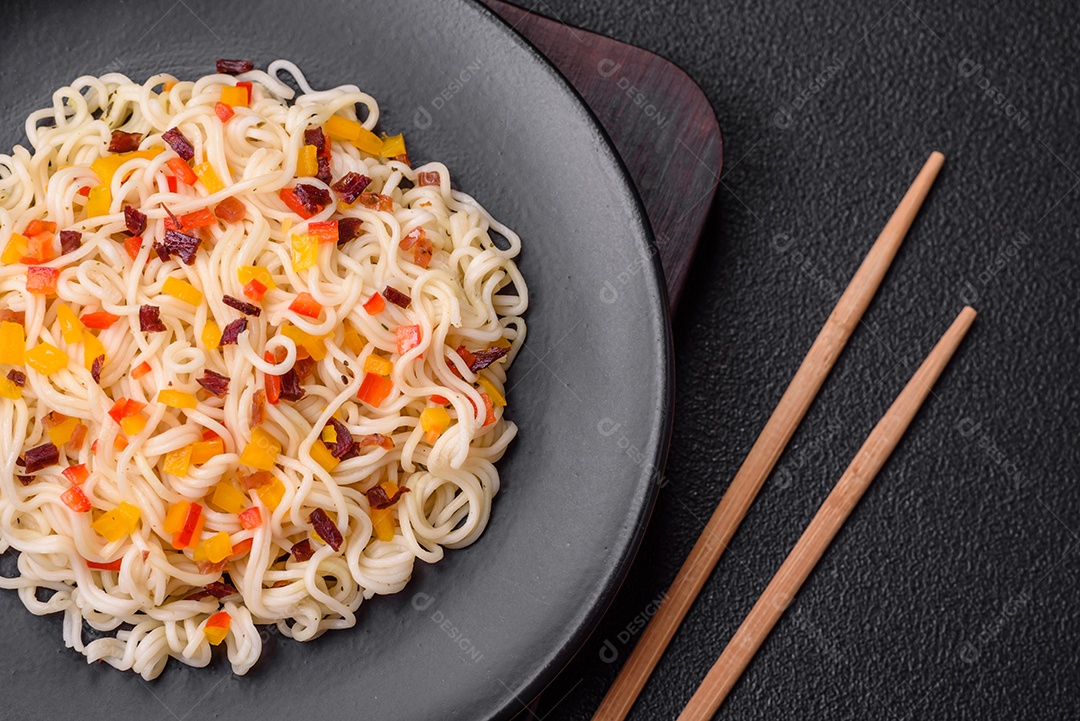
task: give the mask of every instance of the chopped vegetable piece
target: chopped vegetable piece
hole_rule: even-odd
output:
[[[237,476],[237,480],[241,487],[246,491],[261,488],[271,483],[272,479],[270,475],[267,471],[257,471],[248,475],[240,474]]]
[[[371,155],[380,155],[382,151],[382,140],[374,133],[358,124],[357,137],[349,141],[357,148]]]
[[[220,482],[214,486],[214,491],[211,502],[225,513],[238,514],[243,508],[246,498],[241,492],[231,485],[225,482]]]
[[[137,209],[130,205],[124,205],[125,226],[126,230],[133,235],[140,235],[145,231],[147,224],[147,216]]]
[[[164,472],[183,478],[186,476],[191,464],[192,449],[191,444],[178,449],[168,452],[165,456],[163,468]]]
[[[280,377],[281,387],[279,398],[293,402],[299,401],[306,395],[306,391],[300,384],[298,375],[294,367]]]
[[[393,363],[389,360],[373,354],[365,358],[363,369],[366,372],[374,373],[381,376],[389,376],[393,369]]]
[[[421,330],[419,325],[411,325],[407,326],[400,326],[395,330],[396,334],[397,350],[399,355],[404,355],[410,350],[420,344],[421,340]]]
[[[364,310],[370,315],[374,316],[382,312],[385,308],[385,302],[382,296],[377,292],[375,292],[368,301],[363,304]]]
[[[316,186],[308,184],[297,184],[293,190],[295,197],[310,215],[314,215],[322,210],[325,206],[329,205],[332,199],[329,193],[326,189]]]
[[[218,348],[221,342],[222,336],[222,332],[215,322],[211,320],[207,320],[201,335],[201,339],[205,347],[209,350],[214,350]]]
[[[208,594],[218,599],[223,599],[238,593],[237,589],[229,583],[218,581],[207,584],[204,588]]]
[[[188,501],[182,500],[171,505],[167,512],[163,522],[163,530],[167,533],[174,534],[181,530],[183,526],[191,505]]]
[[[395,535],[395,528],[393,511],[390,507],[385,509],[372,509],[370,513],[375,534],[378,540],[386,542],[392,541]]]
[[[310,218],[313,214],[308,212],[301,201],[297,197],[293,189],[289,188],[282,188],[279,192],[279,196],[289,209],[304,219]]]
[[[232,107],[226,103],[219,101],[215,103],[215,113],[221,122],[227,122],[235,113]]]
[[[273,436],[260,428],[254,428],[252,432],[252,439],[245,447],[239,459],[240,464],[261,470],[269,471],[273,469],[276,460],[281,451],[281,446]]]
[[[91,168],[100,178],[107,192],[114,176],[121,166],[134,159],[153,159],[165,150],[160,147],[153,147],[145,150],[101,157],[91,163]]]
[[[321,127],[307,128],[304,134],[305,144],[315,146],[317,153],[321,156],[329,155],[329,149],[326,143],[326,138]]]
[[[94,570],[120,572],[122,565],[122,558],[106,563],[100,563],[86,560],[86,564],[89,569]]]
[[[229,386],[230,378],[226,376],[207,369],[201,378],[197,379],[198,384],[212,395],[219,398],[223,397],[227,394]]]
[[[18,400],[22,398],[22,392],[21,387],[8,378],[0,378],[0,397],[7,398],[13,400]]]
[[[0,362],[15,365],[23,365],[25,350],[25,330],[22,324],[5,320],[0,323]]]
[[[435,171],[424,171],[417,174],[417,183],[419,187],[432,186],[437,186],[441,185],[441,177],[439,173]]]
[[[175,230],[166,230],[162,244],[167,254],[177,254],[186,265],[192,265],[201,242],[201,238],[190,236]]]
[[[75,485],[71,487],[61,494],[61,499],[73,512],[87,512],[91,510],[92,505],[80,486]]]
[[[61,254],[65,255],[74,251],[81,247],[82,241],[81,242],[82,234],[77,231],[65,230],[60,232],[61,250]]]
[[[205,517],[202,512],[202,506],[197,503],[182,502],[188,505],[182,523],[173,536],[172,543],[173,547],[179,550],[191,545],[193,540],[197,540],[201,534],[205,521]]]
[[[6,377],[7,379],[20,388],[25,386],[26,378],[25,373],[15,369],[10,369]]]
[[[370,506],[375,509],[385,509],[395,504],[403,494],[409,492],[409,488],[397,488],[395,485],[388,494],[386,486],[391,485],[387,482],[381,485],[376,485],[367,491],[366,495]]]
[[[366,373],[357,394],[357,398],[377,408],[389,395],[393,388],[393,382],[388,378],[371,373]]]
[[[382,293],[386,300],[395,304],[402,308],[407,308],[411,303],[411,297],[404,293],[388,285],[385,288]]]
[[[193,172],[191,168],[183,159],[178,158],[174,158],[167,161],[166,165],[174,174],[179,180],[190,186],[195,184],[199,177]]]
[[[248,322],[246,318],[241,318],[231,322],[223,329],[221,339],[221,345],[229,345],[237,343],[239,335],[247,329]]]
[[[240,60],[218,59],[216,62],[216,71],[221,74],[226,74],[235,75],[251,71],[254,67],[253,61],[247,60]]]
[[[293,340],[297,345],[302,346],[315,361],[320,361],[327,356],[327,350],[323,338],[309,334],[299,328],[289,325],[283,325],[281,328],[281,334]]]
[[[143,242],[143,238],[140,236],[133,236],[125,239],[124,244],[125,250],[133,262],[137,259],[138,255],[141,250]]]
[[[89,472],[85,464],[77,464],[79,465],[70,466],[62,471],[62,475],[73,485],[79,485],[85,482],[89,476]]]
[[[130,374],[132,378],[136,380],[140,379],[148,374],[152,371],[152,367],[145,361],[139,364],[136,368],[132,370]]]
[[[25,360],[27,365],[43,375],[48,375],[64,369],[67,365],[69,359],[68,355],[51,344],[41,343],[25,353]]]
[[[174,127],[162,134],[162,138],[183,160],[188,161],[192,160],[195,155],[194,147],[182,133],[178,128]]]
[[[96,336],[88,332],[84,334],[83,346],[84,356],[84,367],[93,374],[96,364],[98,367],[98,376],[95,380],[99,382],[101,371],[107,358],[105,348],[102,342]]]
[[[243,219],[246,213],[246,206],[238,199],[234,197],[228,197],[219,203],[214,210],[214,214],[226,223],[235,223]]]
[[[344,340],[346,345],[351,352],[357,355],[362,352],[364,346],[364,342],[358,331],[350,324],[346,322],[344,332]]]
[[[20,262],[20,259],[29,253],[29,239],[18,233],[12,233],[8,243],[0,256],[0,260],[6,264],[12,264]]]
[[[240,300],[234,297],[227,295],[223,295],[222,302],[226,305],[233,308],[246,315],[257,317],[261,316],[261,309],[257,306]]]
[[[265,412],[265,407],[267,400],[267,394],[264,389],[260,389],[254,392],[252,399],[251,412],[249,423],[249,428],[253,428],[263,424]]]
[[[203,632],[209,643],[215,646],[223,642],[228,634],[231,617],[227,612],[221,611],[209,617],[204,627]]]
[[[119,130],[112,130],[108,151],[115,153],[125,153],[137,150],[143,136],[139,133],[129,133]]]
[[[283,498],[286,489],[283,483],[278,479],[275,476],[268,485],[261,487],[257,490],[257,494],[266,506],[272,511],[276,510]]]
[[[158,306],[148,305],[142,305],[139,310],[140,328],[143,332],[164,332],[168,329],[160,319],[160,310]]]
[[[105,311],[97,311],[82,315],[80,319],[85,328],[104,329],[110,328],[113,324],[119,320],[119,316],[113,314]]]
[[[480,377],[478,381],[485,393],[489,396],[496,407],[506,407],[506,399],[502,392],[500,392],[494,384],[484,377]]]
[[[91,524],[93,529],[109,541],[114,542],[134,532],[138,525],[141,515],[139,508],[125,501],[106,513]],[[73,489],[79,487],[73,485]]]
[[[309,560],[314,555],[314,551],[311,546],[310,540],[306,538],[305,539],[293,545],[290,552],[294,559],[294,560],[303,562]]]
[[[25,473],[30,474],[38,471],[50,466],[57,464],[59,460],[59,452],[57,447],[52,443],[45,443],[30,449],[26,451],[24,455],[25,465]]]
[[[217,533],[212,536],[203,544],[207,559],[212,563],[218,563],[223,561],[231,555],[233,550],[230,538],[228,533],[222,531]]]
[[[192,409],[196,408],[198,404],[198,400],[195,395],[181,391],[170,389],[164,389],[158,392],[157,402],[172,408],[181,409]]]
[[[323,306],[310,295],[306,292],[301,292],[292,302],[289,306],[289,309],[298,314],[313,319],[317,319],[323,310]]]
[[[355,172],[349,172],[330,186],[331,188],[339,194],[341,202],[351,204],[355,202],[360,195],[371,183],[371,178]]]
[[[323,509],[317,508],[309,515],[308,519],[321,539],[335,551],[339,551],[343,540],[341,532]]]
[[[484,403],[485,409],[485,419],[482,425],[487,426],[495,422],[496,418],[494,411],[493,403],[490,397],[485,393],[481,393],[481,397]]]
[[[231,107],[247,107],[249,103],[248,93],[245,88],[237,86],[223,86],[221,91],[220,100],[221,103]]]
[[[203,294],[195,287],[189,283],[173,276],[168,276],[164,282],[162,288],[162,292],[176,298],[181,301],[194,306],[200,305],[203,301]]]
[[[60,325],[61,335],[66,343],[71,344],[81,342],[83,335],[83,328],[82,324],[70,307],[62,303],[56,304],[57,318]]]
[[[338,234],[337,243],[340,245],[359,237],[363,221],[359,218],[349,217],[338,220]]]
[[[274,289],[276,286],[270,273],[265,267],[259,266],[240,266],[238,269],[238,279],[241,284],[246,284],[253,280],[257,280],[268,289]]]
[[[216,225],[217,219],[215,215],[207,208],[204,208],[182,215],[174,222],[171,218],[167,220],[165,225],[167,229],[180,230],[188,230]],[[177,224],[178,221],[179,227],[171,228],[169,227]]]
[[[141,432],[146,427],[146,420],[141,414],[124,418],[120,422],[121,428],[127,436],[134,436]]]
[[[315,177],[318,172],[318,149],[312,145],[304,145],[298,150],[297,169],[296,173],[297,177]]]
[[[209,161],[205,161],[191,168],[193,171],[206,188],[209,193],[213,194],[219,192],[225,188],[225,186]]]
[[[303,235],[292,235],[291,246],[292,244],[292,263],[294,270],[299,271],[306,270],[316,265],[318,257],[318,243],[317,239],[309,235],[305,234]]]
[[[310,452],[310,457],[328,472],[332,471],[339,464],[340,460],[334,456],[323,442],[316,440],[312,445]]]
[[[237,559],[250,552],[253,545],[253,538],[247,538],[233,545],[233,551],[229,558],[232,559]]]
[[[198,465],[203,464],[211,460],[218,455],[224,453],[224,442],[220,437],[215,439],[200,441],[192,444],[192,450],[191,463]]]
[[[267,290],[267,287],[257,279],[251,279],[243,288],[243,292],[245,296],[257,302],[261,302],[263,299]]]
[[[270,404],[275,405],[278,403],[281,396],[281,376],[272,374],[266,372],[264,382],[265,392],[267,400]],[[268,351],[264,353],[264,360],[270,363],[278,362],[273,353]]]
[[[176,193],[178,190],[178,180],[174,175],[166,176],[166,182],[170,193]]]
[[[388,158],[392,158],[406,154],[406,149],[403,135],[399,134],[398,135],[387,137],[382,140],[382,146],[381,155]]]
[[[365,191],[359,196],[358,201],[365,207],[380,211],[393,211],[393,202],[390,196],[374,193],[369,191]]]
[[[57,291],[57,285],[59,274],[59,269],[50,267],[35,266],[27,269],[27,273],[26,290],[30,293],[49,296],[54,296]]]
[[[356,140],[360,132],[363,128],[359,122],[336,115],[329,118],[325,124],[325,130],[330,136],[341,140],[352,141]]]
[[[428,443],[433,443],[447,428],[451,421],[450,415],[445,408],[439,407],[428,407],[423,410],[420,415],[420,421],[422,430],[426,433],[426,439]]]
[[[353,436],[345,424],[335,418],[331,418],[327,427],[334,432],[333,446],[329,449],[332,456],[337,459],[340,459],[347,454],[353,445]]]
[[[57,223],[50,221],[46,221],[35,218],[29,221],[23,232],[24,236],[33,236],[45,233],[55,233],[57,229]]]
[[[313,221],[308,224],[308,234],[315,238],[320,243],[335,243],[339,240],[338,223],[337,219],[327,221]]]
[[[258,507],[252,507],[239,513],[239,519],[243,528],[247,530],[251,530],[259,527],[262,522],[261,513]]]
[[[74,418],[68,418],[48,429],[48,433],[50,440],[55,446],[59,447],[68,443],[79,423],[78,419]]]

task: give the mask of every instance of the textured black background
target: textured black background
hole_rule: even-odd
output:
[[[588,719],[631,648],[642,620],[671,580],[853,271],[931,149],[946,153],[946,166],[874,303],[634,709],[633,719],[676,717],[880,415],[965,301],[980,310],[976,325],[902,443],[718,714],[738,719],[1076,718],[1080,705],[1077,548],[1080,543],[1077,394],[1080,137],[1080,6],[1071,2],[938,3],[898,1],[696,3],[688,0],[646,6],[549,0],[528,5],[549,16],[653,50],[680,65],[702,86],[716,111],[725,137],[724,175],[676,323],[677,411],[667,478],[638,558],[620,595],[591,641],[544,697],[540,717]]]

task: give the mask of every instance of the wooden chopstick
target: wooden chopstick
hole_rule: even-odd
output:
[[[970,307],[965,307],[958,316],[875,427],[729,643],[679,717],[679,721],[696,721],[711,719],[756,652],[802,585],[894,449],[973,322],[976,312]]]
[[[636,646],[594,715],[592,721],[623,721],[677,629],[715,566],[816,395],[874,295],[944,162],[944,156],[936,151],[931,154],[844,291],[792,380],[681,568],[657,611],[646,627]]]

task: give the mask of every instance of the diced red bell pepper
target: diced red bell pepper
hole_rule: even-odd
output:
[[[252,99],[252,94],[253,86],[252,82],[246,81],[241,81],[236,83],[236,86],[244,88],[246,90],[247,98],[247,102],[249,106]]]
[[[89,476],[89,472],[85,464],[80,464],[63,469],[62,474],[72,485],[80,485],[87,480]]]
[[[226,122],[235,114],[231,106],[220,101],[215,104],[215,113],[222,122]]]
[[[74,485],[61,495],[61,499],[73,512],[87,512],[91,510],[91,503],[79,485]]]
[[[304,207],[291,188],[282,188],[278,195],[289,209],[304,219],[308,219],[313,216]]]
[[[389,378],[369,372],[365,375],[358,392],[357,397],[361,400],[375,407],[380,406],[383,401],[388,397],[393,388],[393,381]]]
[[[336,243],[339,239],[338,224],[338,220],[329,220],[313,222],[308,224],[308,234],[317,238],[319,243]]]
[[[121,397],[114,404],[107,413],[118,423],[125,418],[138,414],[145,408],[145,404],[134,400]]]
[[[318,318],[323,309],[322,305],[306,292],[301,292],[293,301],[288,308],[300,315],[314,319]]]
[[[267,402],[271,404],[276,404],[280,401],[281,387],[281,377],[279,376],[267,373],[265,376],[265,387]],[[269,363],[276,363],[277,361],[274,354],[267,350],[264,354],[264,360]]]
[[[136,260],[141,249],[143,241],[142,236],[132,236],[124,240],[124,246],[127,253],[132,260]]]
[[[449,400],[441,395],[432,395],[430,398],[433,403],[444,406],[449,404]]]
[[[258,280],[253,278],[251,281],[244,286],[243,291],[244,295],[256,302],[261,302],[268,288]]]
[[[136,368],[132,370],[130,374],[133,379],[138,380],[150,373],[153,368],[145,361],[139,364]]]
[[[217,205],[214,212],[217,217],[228,223],[234,223],[243,219],[246,213],[246,208],[242,201],[234,197],[228,197]]]
[[[204,208],[182,215],[178,219],[185,230],[215,225],[218,222],[216,216],[208,208]],[[166,226],[170,223],[167,219]]]
[[[176,193],[178,188],[178,180],[175,176],[169,175],[171,176],[166,176],[167,186],[171,193]]]
[[[42,295],[56,295],[59,269],[48,267],[31,267],[27,269],[26,290],[31,293]]]
[[[374,316],[382,312],[385,308],[385,301],[379,292],[375,292],[368,301],[363,304],[364,310],[370,315]]]
[[[239,515],[239,519],[243,528],[249,530],[259,527],[262,522],[261,512],[258,507],[253,507],[243,511]]]
[[[45,232],[55,233],[57,228],[56,223],[51,221],[44,221],[37,219],[32,219],[27,225],[22,234],[28,237]]]
[[[96,570],[101,570],[118,572],[121,570],[122,558],[106,563],[100,563],[86,560],[86,564],[89,569]]]
[[[250,552],[253,545],[253,538],[249,538],[238,542],[233,545],[232,553],[229,557],[229,559],[237,559]]]
[[[80,320],[86,328],[99,329],[108,329],[119,320],[119,316],[113,314],[105,311],[96,311],[91,313],[83,314],[80,318]]]
[[[181,158],[172,158],[166,162],[166,166],[171,170],[178,179],[188,185],[193,185],[198,181],[198,177],[191,168],[186,161]]]
[[[191,503],[189,507],[181,529],[173,535],[172,544],[174,548],[181,549],[191,545],[197,531],[200,533],[205,520],[202,514],[202,506],[197,503]]]
[[[403,355],[413,348],[419,345],[421,341],[421,330],[419,325],[410,325],[408,326],[399,326],[396,330],[397,351],[399,355]]]
[[[485,392],[480,394],[485,406],[485,419],[483,423],[483,427],[489,425],[495,422],[494,407],[491,399]]]

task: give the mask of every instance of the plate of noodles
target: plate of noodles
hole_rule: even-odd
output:
[[[153,2],[135,4],[5,3],[0,13],[5,55],[0,81],[0,472],[0,657],[5,671],[5,715],[26,718],[260,718],[511,718],[568,662],[600,618],[627,570],[647,520],[666,448],[672,387],[668,322],[659,266],[640,202],[603,132],[575,93],[535,50],[485,8],[470,2],[264,3]]]

